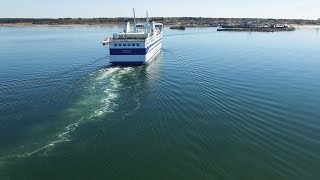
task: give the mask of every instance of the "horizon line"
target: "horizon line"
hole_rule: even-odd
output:
[[[311,20],[311,21],[315,20],[319,20],[320,18],[311,19],[303,18],[281,18],[263,17],[217,17],[199,16],[159,16],[154,16],[149,18],[201,18],[220,19],[266,19],[285,20]],[[0,17],[0,19],[71,19],[87,19],[104,18],[114,19],[121,18],[134,18],[132,17]],[[146,18],[144,17],[135,17],[140,19],[142,18]]]

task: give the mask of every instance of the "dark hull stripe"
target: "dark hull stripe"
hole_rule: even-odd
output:
[[[146,55],[146,49],[144,48],[138,48],[134,49],[110,49],[110,55]]]

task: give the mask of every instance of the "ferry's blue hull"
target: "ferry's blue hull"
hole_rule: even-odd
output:
[[[137,46],[133,47],[132,46],[130,47],[126,46],[124,49],[123,44],[127,44],[125,43],[127,42],[117,42],[118,46],[114,46],[112,43],[110,46],[109,53],[110,51],[110,63],[117,65],[140,65],[145,64],[157,55],[161,49],[162,45],[162,37],[159,38],[159,39],[150,44],[145,48],[145,44],[140,42],[140,46],[142,46],[142,48]],[[133,43],[131,44],[136,44],[139,42],[130,42],[126,45]],[[119,43],[123,43],[121,48],[119,48]]]

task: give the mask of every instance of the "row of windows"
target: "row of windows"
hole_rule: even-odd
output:
[[[141,44],[137,43],[128,44],[130,43],[126,44],[114,44],[114,46],[141,46],[139,45]]]

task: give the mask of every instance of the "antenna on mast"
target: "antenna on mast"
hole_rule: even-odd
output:
[[[152,30],[150,28],[149,17],[149,13],[150,12],[146,11],[146,26],[148,27],[148,31]]]
[[[135,8],[133,8],[133,12],[134,20],[134,32],[136,32],[136,19],[135,12]]]
[[[149,12],[147,10],[146,13],[147,23],[149,23]]]

